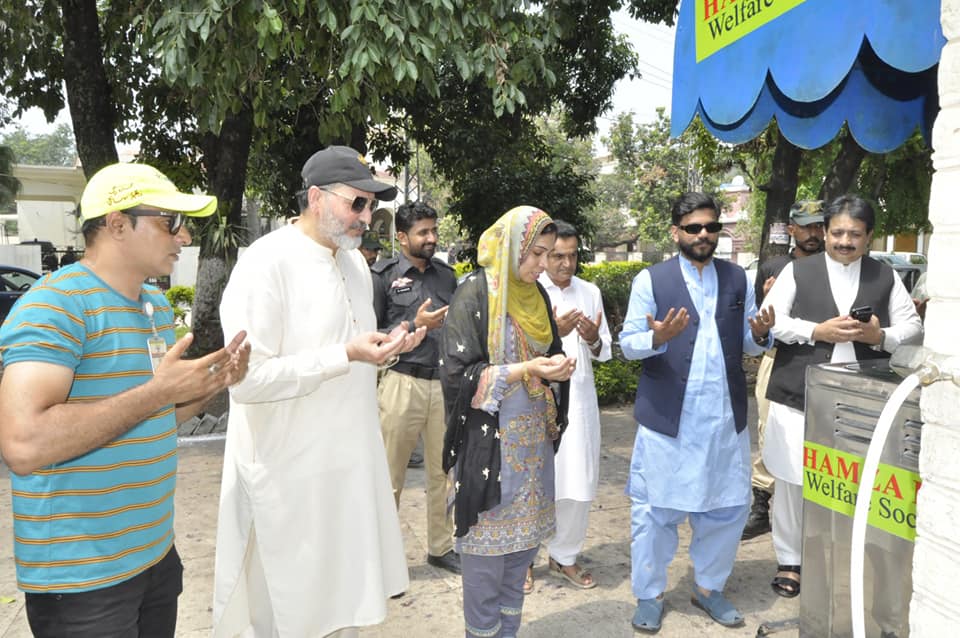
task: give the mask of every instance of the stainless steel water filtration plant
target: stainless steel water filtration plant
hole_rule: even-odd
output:
[[[812,365],[807,371],[803,481],[804,500],[800,632],[801,638],[845,638],[852,635],[850,612],[850,556],[852,521],[863,463],[872,434],[885,403],[901,379],[883,362]],[[912,587],[912,560],[916,523],[916,497],[920,484],[918,469],[922,425],[919,406],[919,390],[914,390],[897,414],[882,454],[880,468],[875,477],[866,537],[864,602],[867,636],[904,638],[909,634],[908,613]]]

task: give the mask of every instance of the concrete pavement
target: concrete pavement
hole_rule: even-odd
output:
[[[582,592],[547,572],[545,551],[537,559],[535,591],[526,598],[520,638],[634,637],[630,621],[635,603],[630,586],[629,501],[623,493],[636,426],[627,407],[602,411],[603,435],[601,480],[581,561],[594,575],[599,587]],[[222,437],[189,437],[181,440],[176,522],[177,545],[185,566],[185,591],[181,597],[177,636],[192,638],[210,635],[215,533],[223,449]],[[687,555],[690,533],[688,525],[681,526],[680,547],[670,569],[662,637],[719,636],[756,636],[759,624],[796,617],[799,609],[798,599],[784,599],[774,594],[769,586],[776,564],[769,534],[743,543],[725,593],[746,616],[746,627],[726,630],[690,604],[692,569]],[[402,497],[400,513],[412,585],[404,597],[390,601],[386,622],[360,631],[363,638],[435,638],[463,636],[460,579],[426,564],[426,523],[424,470],[410,469]],[[17,591],[12,556],[12,525],[10,511],[10,483],[4,468],[0,477],[0,638],[29,637],[21,592]],[[792,638],[799,634],[796,629],[775,635]]]

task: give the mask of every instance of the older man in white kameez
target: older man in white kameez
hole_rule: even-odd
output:
[[[393,199],[397,189],[372,179],[361,154],[347,147],[330,147],[311,156],[304,167],[299,220],[254,242],[239,260],[224,293],[220,311],[224,331],[243,325],[252,346],[250,370],[244,382],[232,387],[217,540],[214,611],[214,637],[272,637],[357,636],[357,627],[381,622],[386,614],[386,599],[408,587],[406,561],[379,425],[376,395],[376,365],[420,343],[424,329],[408,333],[406,324],[387,335],[376,331],[370,271],[357,249],[377,199]]]

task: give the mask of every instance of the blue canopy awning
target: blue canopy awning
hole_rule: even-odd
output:
[[[680,135],[698,114],[712,134],[729,143],[743,143],[761,133],[775,116],[783,135],[797,146],[810,149],[822,146],[835,137],[845,120],[858,143],[871,152],[887,152],[899,146],[920,126],[928,134],[937,108],[936,68],[945,39],[940,28],[940,0],[684,0],[681,5],[675,47],[672,116],[672,135]],[[697,26],[702,30],[698,51]]]

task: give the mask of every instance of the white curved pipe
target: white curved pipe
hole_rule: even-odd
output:
[[[899,384],[886,403],[882,411],[872,437],[861,474],[853,522],[850,565],[850,593],[853,638],[865,638],[865,621],[863,597],[864,579],[864,555],[867,520],[875,477],[879,466],[879,462],[887,437],[897,413],[908,396],[922,381],[919,375],[915,373],[909,375]]]

